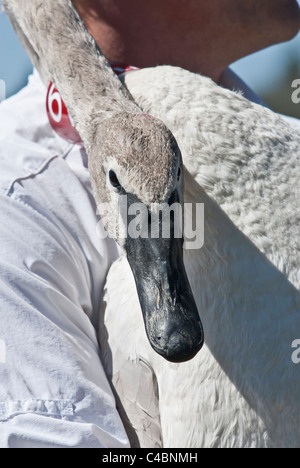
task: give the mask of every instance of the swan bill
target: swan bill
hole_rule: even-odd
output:
[[[203,346],[204,340],[203,328],[199,316],[197,308],[186,272],[183,260],[183,239],[132,239],[128,238],[125,247],[128,260],[134,276],[143,316],[147,337],[153,349],[167,360],[173,362],[184,362],[193,358]]]

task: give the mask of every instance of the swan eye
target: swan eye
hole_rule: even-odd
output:
[[[110,170],[109,173],[109,179],[112,186],[116,189],[120,190],[122,187],[114,171]]]

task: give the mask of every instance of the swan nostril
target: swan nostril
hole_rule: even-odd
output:
[[[177,180],[179,183],[181,176],[181,168],[180,167],[178,169]]]

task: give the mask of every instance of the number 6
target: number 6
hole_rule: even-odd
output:
[[[60,95],[56,90],[55,92],[55,87],[53,83],[49,91],[48,100],[48,105],[50,114],[52,119],[57,123],[61,122],[62,116],[62,100]],[[54,102],[56,102],[58,108],[57,112],[55,112],[53,106]]]

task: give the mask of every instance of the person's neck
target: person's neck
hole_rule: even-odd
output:
[[[195,38],[192,34],[187,37],[173,29],[172,24],[168,25],[170,30],[166,30],[166,25],[153,19],[132,24],[126,23],[125,28],[123,20],[118,23],[108,20],[104,12],[89,10],[80,1],[72,0],[89,31],[96,41],[105,57],[111,62],[117,62],[142,68],[160,65],[168,65],[177,66],[212,78],[215,82],[219,82],[221,75],[231,62],[237,58],[218,53],[221,47],[213,46],[208,51],[207,44],[211,43],[211,37],[203,37],[204,52],[199,45],[199,37]]]
[[[232,26],[230,14],[223,12],[222,21],[216,16],[214,6],[208,2],[188,1],[183,8],[182,3],[172,1],[150,0],[152,2],[131,0],[72,0],[81,17],[103,53],[108,60],[142,68],[160,65],[168,65],[177,66],[212,78],[216,83],[220,82],[221,75],[231,63],[247,55],[277,42],[274,37],[270,37],[264,30],[259,32],[245,29],[242,22],[235,22]]]

